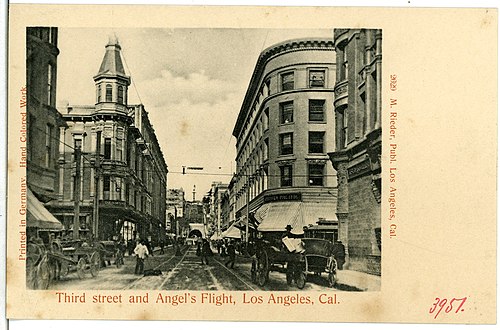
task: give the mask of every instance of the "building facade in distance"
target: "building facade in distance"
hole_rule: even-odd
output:
[[[337,82],[335,86],[336,145],[335,152],[328,154],[338,174],[338,194],[337,214],[340,222],[339,226],[340,238],[347,248],[348,253],[347,266],[351,269],[380,275],[381,255],[381,144],[382,137],[381,127],[382,31],[373,29],[334,29],[334,38],[337,60]]]
[[[174,221],[179,218],[183,218],[183,213],[185,200],[184,196],[185,196],[184,190],[181,188],[174,188],[172,189],[168,189],[167,192],[166,210],[167,214],[167,230],[173,229],[172,233],[176,233],[176,230]]]
[[[285,231],[285,227],[289,224],[294,227],[293,231],[301,232],[304,226],[310,226],[322,219],[336,221],[336,196],[337,178],[327,153],[335,150],[335,126],[333,104],[333,92],[335,84],[335,57],[333,41],[328,39],[302,39],[286,41],[268,48],[260,54],[232,134],[237,138],[237,172],[232,182],[235,199],[236,219],[244,223],[254,217],[259,224],[259,231],[276,233]]]
[[[148,238],[152,240],[163,239],[166,231],[166,202],[167,166],[148,115],[143,105],[129,105],[127,100],[130,77],[125,74],[121,56],[121,48],[117,40],[110,40],[98,73],[94,78],[96,89],[96,104],[91,106],[68,106],[61,111],[66,127],[61,128],[59,134],[59,186],[58,199],[51,203],[51,209],[67,228],[72,227],[75,210],[76,165],[75,160],[75,151],[78,147],[81,151],[80,196],[79,211],[81,227],[92,230],[96,239],[101,240],[113,239],[121,235],[126,239]],[[95,213],[94,205],[98,205],[98,213]]]

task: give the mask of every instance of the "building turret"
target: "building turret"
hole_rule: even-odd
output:
[[[127,113],[127,103],[128,87],[130,84],[130,77],[126,75],[121,56],[121,48],[116,37],[110,37],[108,44],[106,46],[106,51],[98,72],[96,76],[93,77],[96,85],[96,113],[112,113],[117,111],[123,113]]]

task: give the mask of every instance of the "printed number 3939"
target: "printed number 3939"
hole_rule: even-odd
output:
[[[444,308],[444,313],[449,313],[453,311],[456,313],[465,311],[462,307],[463,307],[467,299],[467,297],[463,297],[465,298],[452,298],[449,302],[446,298],[440,299],[442,298],[435,298],[435,301],[429,311],[430,314],[437,313],[433,316],[435,320]]]

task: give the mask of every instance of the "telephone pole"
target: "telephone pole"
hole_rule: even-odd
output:
[[[94,168],[94,190],[93,213],[93,230],[92,235],[94,240],[98,240],[99,220],[99,194],[100,172],[100,151],[101,131],[96,131],[96,148]]]
[[[74,199],[74,207],[73,232],[73,239],[79,239],[80,219],[80,201],[81,179],[81,148],[78,144],[75,149],[74,155],[76,164],[76,172],[74,178],[74,191],[73,195]]]

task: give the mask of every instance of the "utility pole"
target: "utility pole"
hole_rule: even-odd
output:
[[[75,149],[74,155],[76,164],[76,171],[74,179],[74,191],[73,195],[74,199],[74,207],[73,232],[73,239],[79,239],[80,219],[80,201],[81,179],[81,148],[78,144]]]
[[[247,182],[246,201],[247,202],[246,209],[246,213],[245,232],[245,250],[248,255],[249,230],[249,215],[250,195],[250,175],[247,175]]]
[[[93,213],[93,231],[92,235],[94,240],[98,240],[99,220],[99,194],[100,172],[100,161],[101,131],[96,131],[96,148],[94,170],[94,190]]]

